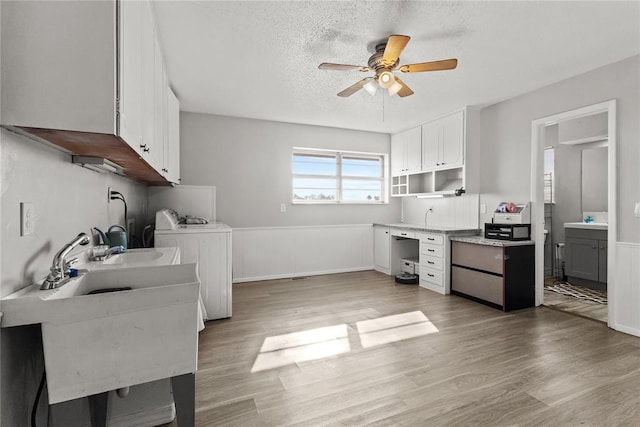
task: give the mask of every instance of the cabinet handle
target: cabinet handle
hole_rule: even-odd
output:
[[[592,246],[592,249],[597,249],[597,247],[596,246]]]
[[[436,239],[429,237],[428,236],[427,240],[433,241]]]
[[[430,252],[435,252],[435,250],[433,249],[427,249],[429,253]]]
[[[386,231],[385,234],[388,234],[390,232]]]
[[[433,274],[428,273],[426,274],[430,277],[435,277]]]
[[[143,149],[147,147],[147,145],[145,144],[141,144],[139,145],[141,149],[142,147]]]
[[[443,162],[442,161],[441,165],[445,165],[447,163]]]
[[[143,148],[143,152],[149,153],[150,152],[150,148]]]
[[[428,264],[434,265],[435,263],[431,261],[427,261]]]
[[[606,248],[603,246],[599,248],[602,250],[603,250]]]
[[[162,168],[162,171],[166,173],[168,173],[168,169],[164,168]]]
[[[404,233],[401,233],[402,236],[406,236],[408,234]]]

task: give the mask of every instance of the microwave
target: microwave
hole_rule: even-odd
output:
[[[489,239],[508,240],[512,241],[523,240],[530,240],[531,224],[509,224],[485,223],[484,237]]]

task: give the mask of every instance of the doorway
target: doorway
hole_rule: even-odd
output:
[[[613,274],[607,269],[607,265],[613,265],[616,233],[616,100],[612,100],[532,121],[532,178],[531,196],[533,204],[532,215],[532,233],[536,242],[536,305],[545,304],[591,318],[613,324],[615,286]],[[594,127],[590,124],[604,121],[605,135],[600,132],[586,136],[576,131],[578,124],[585,128]],[[592,301],[600,301],[603,293],[609,302],[605,306]],[[545,285],[557,285],[552,292],[545,291]],[[596,187],[605,194],[595,197]],[[587,255],[594,256],[596,261],[588,260]],[[599,166],[600,171],[593,169],[594,165]],[[569,164],[557,164],[566,160]],[[597,229],[604,230],[591,234]]]

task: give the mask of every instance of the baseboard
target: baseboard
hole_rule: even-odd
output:
[[[361,267],[341,269],[321,271],[308,272],[290,273],[266,276],[260,276],[244,278],[234,278],[232,283],[239,283],[270,280],[285,279],[300,277],[342,273],[362,271],[374,270],[374,266],[367,266],[365,267]]]
[[[619,332],[621,332],[639,337],[640,337],[640,329],[639,329],[618,324],[610,324],[609,326],[613,329]]]

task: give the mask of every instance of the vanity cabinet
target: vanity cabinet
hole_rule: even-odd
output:
[[[20,133],[40,138],[72,154],[106,158],[123,167],[125,176],[153,185],[170,185],[162,170],[165,144],[160,129],[164,126],[161,112],[166,107],[165,94],[166,78],[162,77],[164,66],[150,2],[113,0],[96,2],[9,2],[3,5],[3,21],[9,22],[2,35],[12,42],[3,45],[3,56],[12,60],[3,62],[3,79],[13,83],[2,87],[2,124]]]
[[[461,296],[507,311],[535,306],[535,290],[534,253],[535,247],[533,242],[523,244],[519,242],[497,242],[479,238],[453,238],[451,249],[451,293]]]
[[[607,254],[608,250],[607,243],[607,230],[596,230],[582,229],[565,227],[565,273],[570,283],[574,284],[600,290],[606,290],[607,276]]]
[[[421,172],[421,154],[422,150],[421,129],[419,126],[391,136],[391,168],[392,176],[398,176]]]

